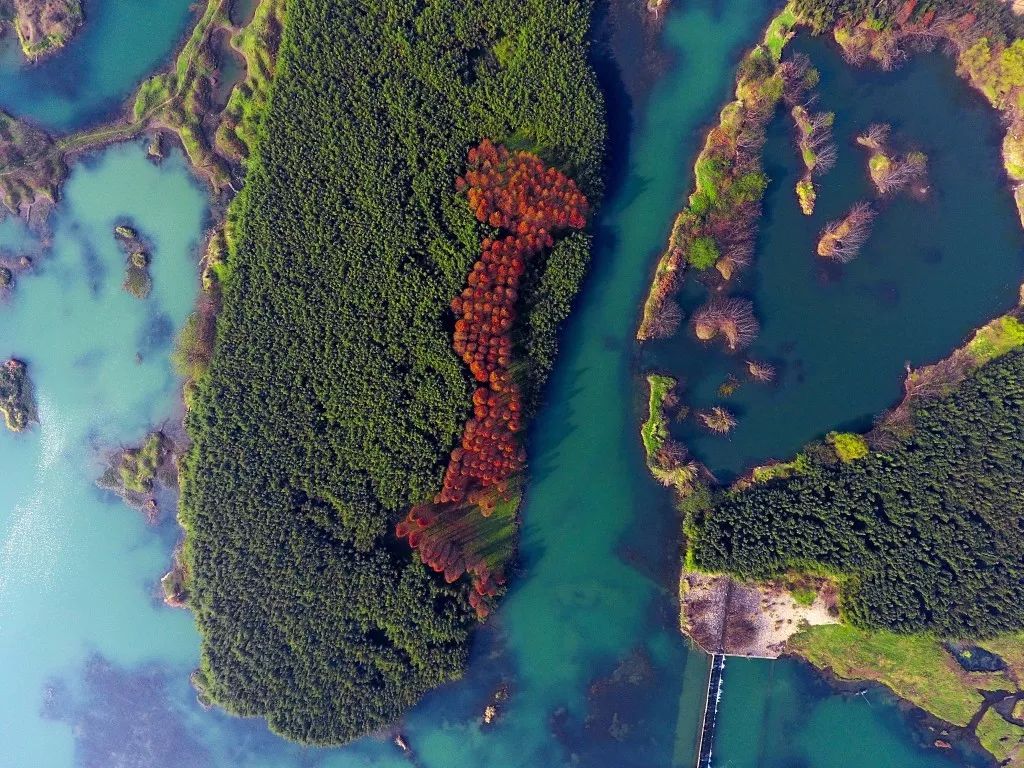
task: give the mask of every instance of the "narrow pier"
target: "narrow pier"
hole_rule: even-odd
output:
[[[709,677],[703,717],[698,745],[697,760],[697,768],[710,768],[719,701],[721,693],[725,662],[725,654],[713,654]]]

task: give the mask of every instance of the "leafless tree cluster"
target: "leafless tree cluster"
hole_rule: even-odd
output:
[[[826,226],[819,241],[817,252],[820,257],[840,263],[848,263],[856,257],[869,236],[872,224],[876,214],[868,203],[860,202],[855,205],[844,219],[831,222]]]
[[[897,192],[909,185],[922,179],[926,172],[927,165],[924,156],[919,153],[913,153],[903,158],[889,158],[889,164],[883,169],[872,173],[873,179],[880,193],[884,195]]]
[[[709,430],[717,434],[727,434],[735,428],[737,422],[733,414],[721,406],[715,406],[710,409],[699,411],[697,415],[700,422]]]
[[[678,286],[679,276],[679,268],[685,257],[685,253],[681,247],[674,246],[666,256],[664,270],[655,277],[648,300],[649,310],[636,336],[641,342],[656,338],[668,338],[678,327],[678,321],[673,328],[672,317],[675,312],[680,312],[678,306],[665,308],[666,303],[675,303],[671,298]]]
[[[648,338],[669,338],[675,334],[681,324],[682,312],[676,300],[672,298],[663,298],[653,311],[648,326]]]
[[[806,120],[799,127],[798,145],[802,153],[806,154],[808,150],[813,160],[813,166],[808,168],[809,173],[822,174],[826,173],[834,167],[838,154],[837,148],[833,141],[832,128],[834,114],[829,112],[818,112],[816,113],[806,113]]]
[[[908,369],[904,383],[905,399],[941,397],[965,379],[974,365],[972,355],[959,348],[948,357],[932,365],[915,370]]]
[[[744,268],[752,262],[755,249],[757,222],[760,216],[761,205],[757,202],[749,202],[737,206],[721,214],[715,213],[708,217],[707,232],[714,238],[720,249],[722,259],[729,265],[729,269]]]
[[[798,53],[779,64],[779,71],[783,80],[783,97],[786,104],[791,107],[797,104],[805,102],[808,91],[812,88],[817,79],[817,73],[813,69],[809,57],[802,53]]]
[[[746,365],[748,373],[753,380],[764,383],[770,383],[774,381],[776,376],[776,370],[773,366],[765,362],[751,360],[747,360]]]
[[[694,333],[702,341],[712,341],[718,334],[722,336],[729,351],[735,351],[752,343],[759,331],[759,324],[755,316],[752,303],[748,300],[737,298],[716,298],[705,304],[694,313],[693,321]]]
[[[857,137],[857,143],[869,149],[879,151],[883,149],[886,145],[891,131],[891,126],[886,123],[875,123],[870,125],[868,129]]]

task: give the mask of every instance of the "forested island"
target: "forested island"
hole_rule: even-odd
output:
[[[547,2],[347,3],[294,0],[289,5],[269,107],[255,131],[245,187],[233,203],[212,275],[220,305],[213,356],[194,373],[186,425],[194,444],[182,463],[181,519],[187,533],[182,557],[189,599],[203,638],[201,667],[194,679],[203,699],[242,715],[262,715],[279,734],[308,743],[341,743],[389,726],[428,689],[461,675],[475,618],[499,595],[516,539],[517,478],[524,469],[520,430],[535,408],[556,352],[556,332],[580,284],[590,252],[585,213],[599,198],[605,132],[602,101],[587,60],[590,3],[569,2],[553,15]],[[498,180],[513,157],[520,170]],[[549,194],[563,202],[546,209]]]
[[[908,371],[905,398],[866,435],[832,432],[790,460],[752,468],[731,486],[723,486],[667,431],[669,421],[689,417],[671,376],[648,374],[649,412],[641,431],[649,467],[656,478],[676,490],[687,544],[682,583],[682,627],[708,651],[772,656],[794,652],[844,678],[878,680],[911,702],[960,727],[1006,765],[1024,765],[1024,722],[1019,717],[1019,700],[1024,699],[1022,529],[1019,481],[1024,461],[1018,447],[1024,423],[1018,383],[1024,364],[1024,325],[1018,308],[979,329],[965,346],[932,366]],[[760,159],[766,125],[783,102],[791,112],[806,173],[795,190],[803,213],[812,214],[817,194],[813,175],[828,171],[834,150],[829,143],[830,115],[809,111],[818,77],[805,58],[786,55],[787,42],[799,30],[832,35],[850,64],[896,68],[910,53],[944,44],[960,74],[1007,119],[1003,159],[1023,221],[1019,97],[1024,91],[1024,24],[1000,2],[841,2],[794,0],[771,21],[763,41],[744,57],[737,76],[735,101],[723,110],[695,164],[695,190],[674,226],[668,247],[657,265],[637,335],[641,343],[685,331],[708,343],[722,337],[727,353],[743,349],[757,333],[756,306],[729,293],[735,274],[750,265],[765,178]],[[870,152],[866,170],[881,197],[924,182],[928,159],[917,150],[899,154],[889,145],[887,126],[873,124],[857,141]],[[816,257],[840,263],[855,259],[879,210],[865,199],[821,232]],[[685,327],[674,296],[690,271],[713,295]],[[726,433],[729,411],[720,407],[695,414],[708,428]],[[994,658],[992,668],[972,667],[971,657]]]

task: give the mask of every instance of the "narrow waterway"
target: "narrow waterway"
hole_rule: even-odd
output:
[[[269,734],[264,723],[202,710],[188,684],[200,644],[188,613],[163,606],[158,584],[179,533],[169,513],[155,526],[94,485],[105,449],[138,441],[150,427],[176,417],[178,381],[167,362],[173,341],[196,297],[196,251],[207,216],[206,197],[176,152],[159,168],[146,161],[142,144],[111,147],[76,165],[54,220],[51,247],[0,308],[5,334],[0,357],[15,355],[29,362],[41,406],[41,424],[24,435],[0,434],[0,659],[0,768],[366,768],[498,766],[504,768],[693,766],[709,660],[686,646],[677,629],[678,520],[669,495],[648,478],[637,437],[639,415],[635,323],[651,267],[690,184],[690,166],[708,125],[730,93],[735,62],[763,26],[771,10],[758,0],[675,2],[659,33],[643,31],[641,15],[619,10],[604,22],[599,58],[612,115],[611,187],[598,223],[593,267],[561,343],[561,356],[530,438],[531,476],[524,513],[521,568],[500,611],[477,636],[466,680],[430,694],[400,726],[413,754],[403,755],[386,734],[335,751],[298,748]],[[713,765],[936,768],[956,764],[921,744],[917,733],[884,694],[838,696],[803,666],[729,661]],[[111,233],[120,217],[129,217],[153,246],[153,295],[143,303],[120,290],[124,259]],[[38,81],[40,104],[66,102],[49,114],[54,124],[83,119],[88,98]],[[42,256],[44,245],[11,220],[0,222],[0,252]],[[82,60],[119,59],[135,50],[131,37],[84,37]],[[180,23],[178,3],[167,0],[151,11],[153,27]],[[0,93],[31,93],[33,71],[18,68]],[[509,690],[495,723],[481,723],[483,708],[502,684]],[[94,15],[123,7],[112,0],[95,0]],[[855,738],[854,761],[836,762]]]

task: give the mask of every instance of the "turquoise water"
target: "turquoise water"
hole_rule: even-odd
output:
[[[37,64],[27,64],[22,56],[16,36],[9,34],[0,40],[0,107],[20,117],[27,117],[49,129],[65,133],[113,117],[121,105],[132,96],[136,85],[166,60],[183,37],[192,17],[192,0],[84,0],[85,23],[65,49]]]
[[[196,249],[206,220],[206,197],[175,152],[160,168],[147,162],[142,144],[112,147],[74,167],[63,200],[54,213],[52,247],[0,311],[5,333],[0,355],[27,359],[41,403],[41,424],[21,436],[0,431],[0,658],[0,768],[399,768],[606,766],[610,768],[692,766],[707,659],[687,649],[676,628],[677,525],[669,496],[649,479],[640,456],[634,331],[649,272],[689,182],[689,169],[708,121],[729,94],[735,61],[767,19],[759,0],[674,3],[660,39],[667,57],[643,56],[637,45],[654,45],[625,13],[611,34],[625,91],[610,60],[603,67],[613,120],[612,189],[599,221],[593,268],[562,341],[562,354],[531,435],[531,473],[522,539],[522,567],[503,606],[476,639],[466,680],[430,694],[400,725],[416,756],[404,757],[385,734],[335,751],[303,749],[276,739],[261,723],[199,708],[187,679],[197,662],[198,640],[189,614],[162,605],[158,584],[179,533],[169,513],[155,526],[94,485],[106,449],[136,442],[153,426],[177,417],[179,383],[167,363],[172,340],[197,297]],[[787,663],[728,667],[718,748],[731,765],[831,767],[846,748],[854,766],[875,767],[879,750],[906,758],[899,766],[934,768],[956,764],[919,746],[911,726],[881,693],[866,697],[835,695],[801,666]],[[110,232],[121,217],[129,217],[153,245],[153,295],[142,303],[120,290],[124,258]],[[42,248],[17,222],[0,222],[0,251],[39,255]],[[511,694],[494,726],[482,726],[480,716],[496,686],[505,683]],[[754,729],[783,729],[793,747],[776,754],[782,736],[751,742]]]
[[[713,752],[713,765],[723,768],[931,768],[954,765],[966,768],[992,764],[985,757],[963,751],[943,752],[931,746],[941,735],[922,726],[912,731],[897,703],[879,688],[864,686],[845,695],[834,694],[823,680],[805,666],[792,662],[773,662],[739,659],[728,659],[719,718],[719,729]]]

